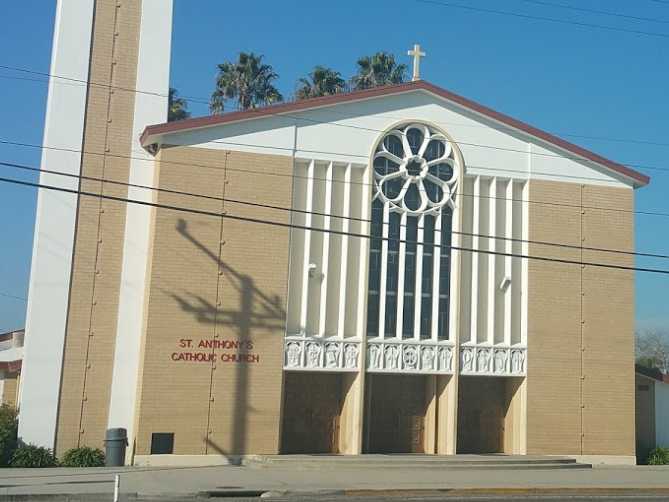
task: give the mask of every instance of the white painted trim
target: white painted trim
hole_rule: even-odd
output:
[[[477,251],[480,245],[480,223],[481,217],[480,212],[481,202],[480,192],[481,176],[476,176],[474,180],[472,198],[473,198],[472,223],[472,249],[475,250],[471,255],[471,310],[470,319],[471,323],[470,332],[470,340],[474,343],[478,343],[478,320],[479,314],[478,310],[479,282],[479,254]]]
[[[72,194],[40,189],[37,198],[36,218],[26,323],[25,356],[19,390],[22,398],[19,426],[19,437],[26,442],[49,448],[54,448],[60,390],[65,334],[66,330],[78,197]],[[69,151],[46,149],[42,151],[41,168],[79,175],[80,171],[88,87],[69,85],[50,77],[43,145]],[[57,2],[50,74],[88,81],[90,53],[94,10],[94,0],[61,0]],[[41,172],[40,183],[77,190],[77,180]]]
[[[151,245],[150,240],[151,208],[128,203],[126,210],[126,216],[116,338],[108,420],[108,428],[127,428],[130,441],[134,438],[134,422],[137,398],[145,299],[148,277],[147,267]],[[152,93],[135,93],[131,151],[135,151],[130,162],[129,183],[154,187],[156,167],[154,163],[145,161],[153,158],[145,152],[139,153],[139,136],[147,125],[167,121],[167,115],[170,68],[173,0],[142,0],[142,6],[137,66],[136,88]],[[128,187],[128,197],[135,200],[155,201],[156,191]],[[128,460],[133,448],[128,448]]]
[[[487,341],[490,345],[494,344],[495,328],[495,315],[496,285],[496,274],[495,270],[496,258],[496,254],[488,254],[488,295],[487,308],[488,312],[487,331]],[[497,179],[494,177],[490,179],[489,194],[489,224],[488,235],[493,236],[497,236],[497,218],[496,214],[497,198]],[[495,251],[496,239],[488,238],[488,250],[493,252]]]
[[[311,258],[310,254],[311,246],[311,230],[313,219],[314,181],[315,161],[311,159],[307,171],[306,200],[305,207],[305,224],[304,239],[302,289],[300,313],[300,330],[306,334],[308,317],[309,283],[310,279],[309,268]]]
[[[408,219],[408,214],[405,212],[400,215],[400,238],[398,258],[398,277],[397,300],[396,331],[396,337],[401,340],[403,336],[403,316],[405,283],[406,263],[406,230]]]
[[[331,161],[326,168],[325,185],[325,193],[323,227],[327,231],[322,234],[322,253],[321,264],[322,276],[320,296],[319,323],[318,336],[326,336],[327,305],[328,303],[328,290],[330,234],[331,224],[333,180],[333,164]]]
[[[507,255],[504,259],[504,266],[505,280],[512,281],[506,287],[504,294],[504,343],[511,346],[512,328],[512,291],[518,286],[513,282],[512,275],[512,257]],[[504,241],[505,247],[505,252],[510,255],[513,251],[512,247],[513,229],[513,180],[509,179],[506,183],[505,218],[505,227],[504,236],[507,240]]]
[[[431,339],[436,342],[439,338],[438,327],[439,329],[439,306],[440,284],[441,247],[442,243],[442,213],[440,212],[435,216],[434,235],[433,262],[433,273],[432,308],[432,334]]]
[[[367,337],[366,329],[367,315],[368,278],[369,262],[369,239],[363,238],[359,238],[360,242],[358,259],[360,266],[356,321],[357,325],[355,336],[360,337],[365,341]],[[370,231],[370,223],[365,221],[370,219],[371,205],[372,167],[368,164],[364,169],[364,173],[361,180],[366,184],[362,185],[361,194],[361,206],[360,217],[362,221],[360,234],[369,235]]]
[[[414,302],[414,340],[420,340],[421,318],[422,292],[422,273],[424,249],[424,245],[416,245],[416,252],[415,275]],[[417,237],[416,241],[419,243],[424,243],[424,235],[425,215],[421,214],[418,218],[417,225]]]
[[[346,304],[347,297],[348,259],[349,236],[347,235],[350,231],[351,191],[351,185],[352,167],[350,163],[345,167],[344,182],[344,194],[342,218],[341,255],[341,265],[339,287],[340,287],[338,311],[337,334],[338,338],[344,338],[345,334]]]
[[[521,316],[520,320],[521,328],[521,344],[527,346],[528,344],[528,315],[529,293],[529,260],[524,257],[521,261],[522,272],[521,273],[522,280],[521,291]],[[526,182],[523,186],[522,191],[522,221],[521,238],[523,239],[522,248],[522,255],[529,256],[529,210],[530,182]]]
[[[379,331],[378,336],[381,338],[385,338],[385,313],[386,307],[387,285],[388,249],[388,240],[390,221],[389,222],[390,212],[390,203],[386,202],[383,207],[383,215],[382,238],[383,236],[381,255],[381,267],[379,293],[379,320],[378,327]]]

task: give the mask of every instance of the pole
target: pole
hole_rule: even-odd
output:
[[[114,483],[114,497],[113,502],[119,502],[120,486],[120,474],[116,474],[115,476]]]

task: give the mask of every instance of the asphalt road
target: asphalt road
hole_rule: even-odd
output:
[[[653,502],[669,500],[669,493],[653,495],[618,495],[612,494],[590,495],[581,496],[572,493],[567,495],[521,496],[516,494],[488,496],[480,495],[461,496],[440,494],[434,495],[424,494],[393,496],[388,494],[378,495],[352,496],[348,495],[330,496],[306,496],[255,498],[226,498],[218,500],[245,502],[258,502],[262,500],[278,502],[305,502],[309,501],[328,502],[384,502],[388,501],[419,502],[500,502],[511,501],[534,502],[553,502],[564,501],[575,502],[614,501]],[[214,500],[210,498],[200,500]]]
[[[573,490],[568,490],[563,493],[551,493],[527,495],[512,492],[492,494],[465,494],[454,492],[418,491],[386,492],[375,491],[362,494],[327,494],[314,492],[301,494],[278,494],[266,493],[261,497],[259,493],[248,496],[236,496],[229,492],[211,496],[190,496],[186,497],[156,496],[144,496],[122,495],[119,502],[202,502],[213,502],[217,500],[229,502],[258,502],[262,501],[273,502],[394,502],[503,502],[509,501],[532,502],[587,502],[614,501],[646,502],[669,501],[669,491],[636,493],[620,492],[579,493]],[[35,497],[31,495],[0,495],[0,501],[21,502],[32,500],[55,502],[109,502],[112,498],[107,494],[89,494],[72,495],[44,495]]]

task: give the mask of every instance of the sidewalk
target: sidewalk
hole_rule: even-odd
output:
[[[669,498],[669,467],[642,466],[638,467],[597,467],[590,469],[541,470],[478,470],[416,469],[404,470],[400,468],[360,469],[297,470],[271,466],[259,468],[254,467],[219,466],[190,468],[54,469],[0,469],[0,498],[5,495],[72,494],[112,494],[115,474],[121,475],[121,492],[128,495],[157,496],[194,496],[198,493],[247,490],[284,493],[301,492],[373,490],[515,489],[659,489],[666,490]]]

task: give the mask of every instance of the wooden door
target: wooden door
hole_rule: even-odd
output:
[[[298,373],[287,373],[285,379],[285,393],[283,419],[282,442],[281,452],[285,454],[312,453],[338,453],[339,435],[339,421],[341,410],[341,396],[342,388],[340,375],[332,374]]]
[[[371,392],[367,422],[369,440],[366,450],[370,453],[424,453],[424,427],[426,406],[425,401],[425,377],[404,375],[371,375],[373,382],[368,392]]]
[[[499,453],[503,452],[505,405],[504,380],[487,377],[461,377],[459,391],[457,453]]]

